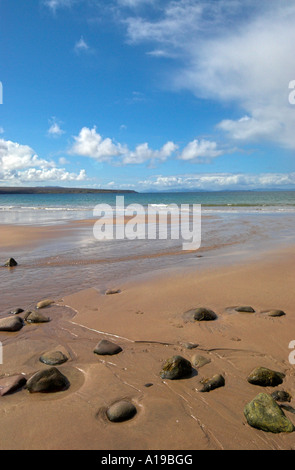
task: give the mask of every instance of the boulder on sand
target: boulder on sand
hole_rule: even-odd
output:
[[[168,379],[172,380],[179,379],[190,376],[193,370],[191,363],[186,359],[181,356],[176,355],[166,361],[160,373],[161,379]]]
[[[64,376],[56,367],[52,367],[49,369],[41,370],[36,373],[27,381],[26,388],[31,393],[51,393],[66,390],[70,385],[70,384],[66,376]]]
[[[265,393],[260,393],[249,403],[244,407],[244,414],[249,425],[253,427],[267,432],[278,433],[284,432],[288,433],[294,431],[294,427],[290,420],[285,415],[280,407],[271,396]]]
[[[7,317],[0,319],[0,331],[14,332],[18,331],[23,327],[24,323],[21,317],[16,316],[14,317]]]

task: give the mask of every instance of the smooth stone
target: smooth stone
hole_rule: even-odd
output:
[[[0,396],[4,396],[8,394],[12,393],[16,391],[25,385],[27,380],[26,379],[24,375],[19,374],[19,375],[14,376],[4,377],[0,379]]]
[[[28,323],[45,323],[50,321],[50,318],[44,316],[42,313],[34,311],[27,311],[24,316],[25,321]]]
[[[212,321],[217,319],[217,315],[211,310],[206,308],[200,307],[202,308],[193,309],[188,311],[184,313],[184,319],[187,321],[192,321],[190,322],[199,321]]]
[[[191,361],[193,365],[197,368],[200,368],[211,362],[211,359],[209,359],[201,355],[196,354],[192,357]]]
[[[152,384],[154,383],[147,383],[143,385],[147,388],[148,388],[154,385]]]
[[[274,400],[280,402],[291,402],[292,396],[287,392],[283,390],[277,390],[279,391],[274,391],[271,395]]]
[[[18,265],[18,264],[14,258],[10,258],[5,262],[4,266],[7,267],[14,267]]]
[[[111,342],[107,340],[101,340],[97,345],[94,350],[94,353],[100,355],[114,355],[120,353],[122,350],[122,348],[116,344]]]
[[[38,302],[36,307],[37,309],[41,309],[49,306],[53,304],[54,302],[54,300],[47,299],[39,302]]]
[[[16,309],[9,312],[9,313],[13,315],[17,315],[24,312],[25,311],[21,308],[16,308]]]
[[[69,358],[60,351],[52,351],[46,353],[41,356],[40,355],[39,361],[47,365],[59,365],[65,363],[68,359]]]
[[[209,392],[212,390],[225,386],[225,380],[223,376],[219,374],[218,375],[214,375],[212,378],[203,380],[200,382],[204,385],[200,392]]]
[[[283,411],[271,396],[264,393],[260,393],[249,403],[244,407],[244,414],[249,425],[255,428],[268,432],[277,433],[294,431],[294,426],[285,415]]]
[[[285,374],[278,372],[262,367],[258,367],[252,371],[248,377],[248,382],[254,385],[257,385],[265,387],[268,386],[275,386],[280,385],[285,377]]]
[[[66,376],[64,376],[56,367],[50,367],[52,368],[39,371],[32,376],[27,382],[26,387],[30,393],[51,393],[66,390],[70,385],[70,384]]]
[[[16,316],[17,317],[7,317],[0,319],[0,331],[14,332],[18,331],[22,328],[24,324],[22,319],[20,317]]]
[[[243,313],[255,313],[255,310],[250,306],[240,306],[235,308],[235,311]]]
[[[284,311],[280,310],[272,310],[267,312],[266,312],[268,316],[273,317],[277,317],[284,316],[287,314]]]
[[[122,291],[119,289],[108,289],[105,293],[105,295],[112,295],[120,293]]]
[[[184,342],[186,343],[181,343],[181,347],[182,346],[187,349],[189,350],[194,349],[198,347],[198,344],[194,343]]]
[[[130,402],[126,400],[123,400],[116,403],[115,403],[108,408],[106,412],[107,418],[112,422],[122,422],[128,420],[129,420],[134,417],[137,412],[137,410],[135,406]]]
[[[184,377],[188,377],[192,372],[192,367],[191,362],[181,356],[176,355],[166,361],[160,373],[161,379],[168,379],[172,380],[176,379],[180,379]]]

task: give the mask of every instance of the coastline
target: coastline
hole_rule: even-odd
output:
[[[287,374],[283,385],[277,388],[294,392],[295,369],[289,362],[289,346],[295,327],[295,315],[292,291],[295,272],[294,258],[295,245],[277,248],[243,257],[230,258],[231,248],[216,260],[207,254],[202,258],[188,256],[189,262],[183,264],[184,257],[179,254],[179,263],[138,276],[132,274],[119,282],[106,283],[102,277],[96,285],[86,279],[85,284],[53,299],[57,302],[43,311],[52,320],[47,324],[27,325],[18,333],[0,332],[0,340],[3,344],[4,359],[0,375],[31,374],[47,367],[39,361],[39,356],[48,350],[59,349],[68,354],[69,360],[58,368],[68,377],[71,383],[69,390],[52,394],[30,394],[24,389],[8,396],[2,397],[0,440],[2,449],[56,449],[141,450],[246,449],[294,449],[293,433],[276,435],[251,428],[247,423],[243,414],[243,407],[260,392],[272,393],[273,389],[251,385],[246,381],[247,376],[255,367],[264,366]],[[202,368],[194,371],[190,378],[171,381],[161,379],[159,373],[166,359],[174,355],[181,355],[190,361],[195,353],[205,356],[212,361]],[[122,423],[111,423],[106,420],[104,411],[111,403],[126,397],[135,404],[138,413],[132,420]],[[44,291],[32,286],[26,298],[24,292],[14,292],[13,299],[4,309],[1,316],[7,315],[7,307],[33,308],[44,296]],[[214,322],[186,323],[183,316],[187,310],[203,306],[211,309],[219,316]],[[120,345],[124,351],[115,356],[98,356],[92,351],[100,339],[108,339]],[[225,378],[225,386],[206,394],[198,392],[201,380],[220,372]],[[229,308],[237,305],[252,305],[255,310],[253,314],[238,313]],[[65,273],[64,285],[70,285],[78,265],[73,263]],[[275,308],[285,310],[286,317],[270,318],[263,312]],[[15,269],[3,270],[1,274],[10,278],[19,272],[30,272],[20,266]],[[120,289],[120,294],[105,295],[106,287]],[[59,231],[49,227],[47,234],[55,233],[54,246],[59,238]],[[40,243],[47,244],[44,229],[38,233]],[[50,282],[47,271],[44,267],[42,284]],[[198,347],[189,351],[184,343],[197,343]],[[289,419],[295,424],[294,414],[285,412]],[[19,245],[18,252],[25,251],[28,246]],[[18,440],[13,439],[17,428]],[[21,299],[28,299],[22,306]],[[42,272],[36,268],[39,278]],[[146,383],[154,384],[147,388]]]

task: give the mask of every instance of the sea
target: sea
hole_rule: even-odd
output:
[[[295,243],[295,191],[220,191],[215,192],[131,193],[103,193],[0,195],[0,257],[4,261],[11,256],[18,260],[19,266],[8,275],[5,269],[0,270],[0,280],[3,308],[12,308],[15,300],[11,298],[11,292],[18,293],[28,305],[37,294],[39,298],[63,296],[79,290],[94,287],[101,291],[119,286],[127,281],[137,280],[156,275],[170,275],[171,272],[197,268],[197,272],[201,273],[202,269],[247,261],[279,246],[286,247]],[[201,219],[201,243],[198,249],[190,251],[183,250],[183,239],[172,237],[172,229],[167,231],[167,237],[160,236],[161,226],[157,227],[157,235],[154,240],[147,237],[99,240],[95,238],[93,228],[97,219],[97,207],[104,209],[106,215],[126,215],[132,209],[146,214],[150,208],[161,214],[170,209],[171,214],[180,210],[181,214],[192,215],[195,206],[200,207]],[[1,246],[1,224],[37,227],[41,226],[73,228],[65,231],[66,235],[45,239],[25,249],[17,246],[12,252]],[[89,224],[77,223],[83,220],[90,220]]]

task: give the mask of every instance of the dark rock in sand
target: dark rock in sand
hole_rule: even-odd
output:
[[[211,359],[209,359],[201,355],[195,354],[192,358],[191,360],[193,365],[194,366],[198,369],[202,367],[211,362]]]
[[[42,314],[42,313],[34,311],[27,311],[24,316],[25,321],[28,323],[45,323],[50,321],[50,318],[47,317]]]
[[[181,356],[174,356],[167,360],[164,365],[160,373],[161,379],[168,379],[172,380],[187,377],[192,374],[192,367],[191,362]]]
[[[17,315],[24,312],[25,311],[21,308],[17,308],[9,312],[11,315]]]
[[[196,321],[212,321],[217,319],[217,316],[214,311],[211,310],[206,308],[200,307],[202,308],[193,309],[188,311],[184,313],[183,317],[184,317],[185,321],[195,322]]]
[[[119,289],[108,289],[105,293],[105,295],[112,295],[120,293],[122,291]]]
[[[27,382],[26,387],[30,393],[51,393],[66,390],[70,385],[70,384],[66,376],[64,376],[56,367],[52,367],[49,369],[41,370],[34,374]]]
[[[235,311],[243,313],[255,313],[255,310],[250,306],[240,306],[235,308]]]
[[[120,353],[122,350],[122,348],[116,344],[111,342],[107,340],[101,340],[97,345],[94,350],[94,353],[100,355],[114,355]]]
[[[271,310],[265,313],[267,314],[267,315],[271,317],[277,317],[284,316],[287,314],[284,311],[280,310]]]
[[[53,304],[54,302],[54,300],[47,299],[39,302],[38,301],[36,308],[39,309],[45,308]]]
[[[292,396],[287,392],[283,390],[277,390],[279,391],[274,391],[271,395],[274,400],[278,402],[291,402]]]
[[[0,379],[0,396],[3,396],[14,392],[18,390],[23,387],[26,383],[26,379],[24,375],[19,374],[19,375],[14,376],[4,377]]]
[[[122,422],[128,420],[132,418],[136,415],[137,411],[136,407],[130,402],[126,400],[122,400],[122,401],[117,402],[109,407],[106,412],[107,418],[112,422]]]
[[[16,316],[17,317],[7,317],[0,319],[0,331],[14,332],[18,331],[22,328],[24,324],[22,319],[20,317]]]
[[[40,355],[39,361],[47,365],[52,365],[50,366],[59,365],[65,363],[68,359],[69,358],[60,351],[52,351],[46,353],[41,356]]]
[[[294,427],[282,410],[271,396],[264,393],[260,393],[249,403],[244,407],[244,414],[249,425],[255,428],[268,432],[277,433],[294,431]]]
[[[147,383],[143,385],[147,388],[148,388],[154,385],[152,384],[154,383]]]
[[[263,367],[260,367],[253,370],[248,377],[248,382],[255,385],[264,386],[262,387],[271,386],[275,386],[280,385],[285,377],[284,373],[277,372]]]
[[[199,391],[202,392],[208,392],[215,389],[222,387],[225,385],[225,380],[223,376],[219,374],[218,375],[214,375],[213,377],[209,379],[205,379],[200,382],[203,384],[203,388]]]
[[[10,258],[5,262],[4,266],[7,267],[14,267],[18,265],[18,264],[14,258]]]

